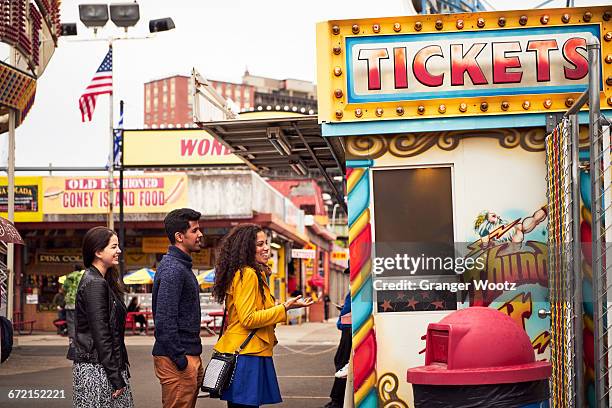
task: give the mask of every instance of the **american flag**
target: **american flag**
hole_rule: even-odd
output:
[[[95,108],[97,96],[104,94],[112,94],[112,47],[106,55],[91,82],[79,100],[79,107],[82,114],[82,122],[91,121],[93,113]]]

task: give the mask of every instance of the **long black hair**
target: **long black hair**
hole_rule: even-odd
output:
[[[222,240],[217,255],[217,259],[215,267],[215,283],[213,287],[213,295],[216,301],[220,303],[224,303],[227,290],[231,285],[237,271],[239,270],[242,278],[243,268],[248,267],[255,269],[258,280],[258,286],[260,294],[264,299],[264,283],[262,272],[267,271],[267,265],[263,265],[257,262],[255,257],[256,253],[256,248],[257,234],[265,231],[259,225],[253,224],[240,224],[233,228]]]
[[[96,252],[104,250],[108,245],[112,236],[117,234],[112,230],[102,226],[97,226],[87,231],[84,237],[82,249],[83,261],[86,268],[91,267],[96,257]],[[121,278],[120,273],[115,267],[109,267],[104,275],[104,277],[112,290],[117,294],[122,294],[126,292],[126,289]]]

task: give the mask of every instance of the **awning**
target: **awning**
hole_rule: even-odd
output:
[[[300,176],[317,175],[325,179],[329,194],[346,211],[342,180],[335,181],[334,176],[342,176],[345,172],[345,159],[343,146],[339,138],[323,138],[316,115],[208,122],[197,122],[198,126],[207,131],[238,155],[255,171],[263,175],[284,172],[288,175],[294,173]]]
[[[153,284],[154,280],[155,271],[151,269],[147,268],[143,268],[136,271],[132,272],[128,274],[123,277],[123,281],[126,285],[149,284]]]

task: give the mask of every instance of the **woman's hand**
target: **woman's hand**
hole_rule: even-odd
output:
[[[114,398],[118,398],[119,396],[123,394],[126,388],[127,387],[123,387],[123,388],[117,390],[112,393],[112,397]]]
[[[289,299],[283,304],[286,310],[288,310],[311,306],[314,302],[310,297],[302,299],[301,295]]]

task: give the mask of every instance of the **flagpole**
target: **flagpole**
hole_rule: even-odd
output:
[[[119,125],[120,133],[119,148],[117,153],[120,157],[119,168],[119,241],[121,250],[125,251],[125,234],[124,213],[124,188],[123,183],[124,179],[123,158],[123,125],[124,101],[120,100],[119,108],[120,116]],[[121,252],[120,257],[120,268],[121,276],[123,277],[125,270],[125,252]]]
[[[108,190],[109,194],[108,209],[108,228],[112,230],[114,229],[114,217],[113,213],[114,199],[114,133],[113,110],[114,88],[114,79],[112,79],[111,92],[109,96],[109,118],[110,134],[109,157],[108,166],[109,170],[108,179]],[[111,65],[111,77],[113,77],[114,56],[112,56]],[[112,50],[112,38],[109,41],[109,50]]]

